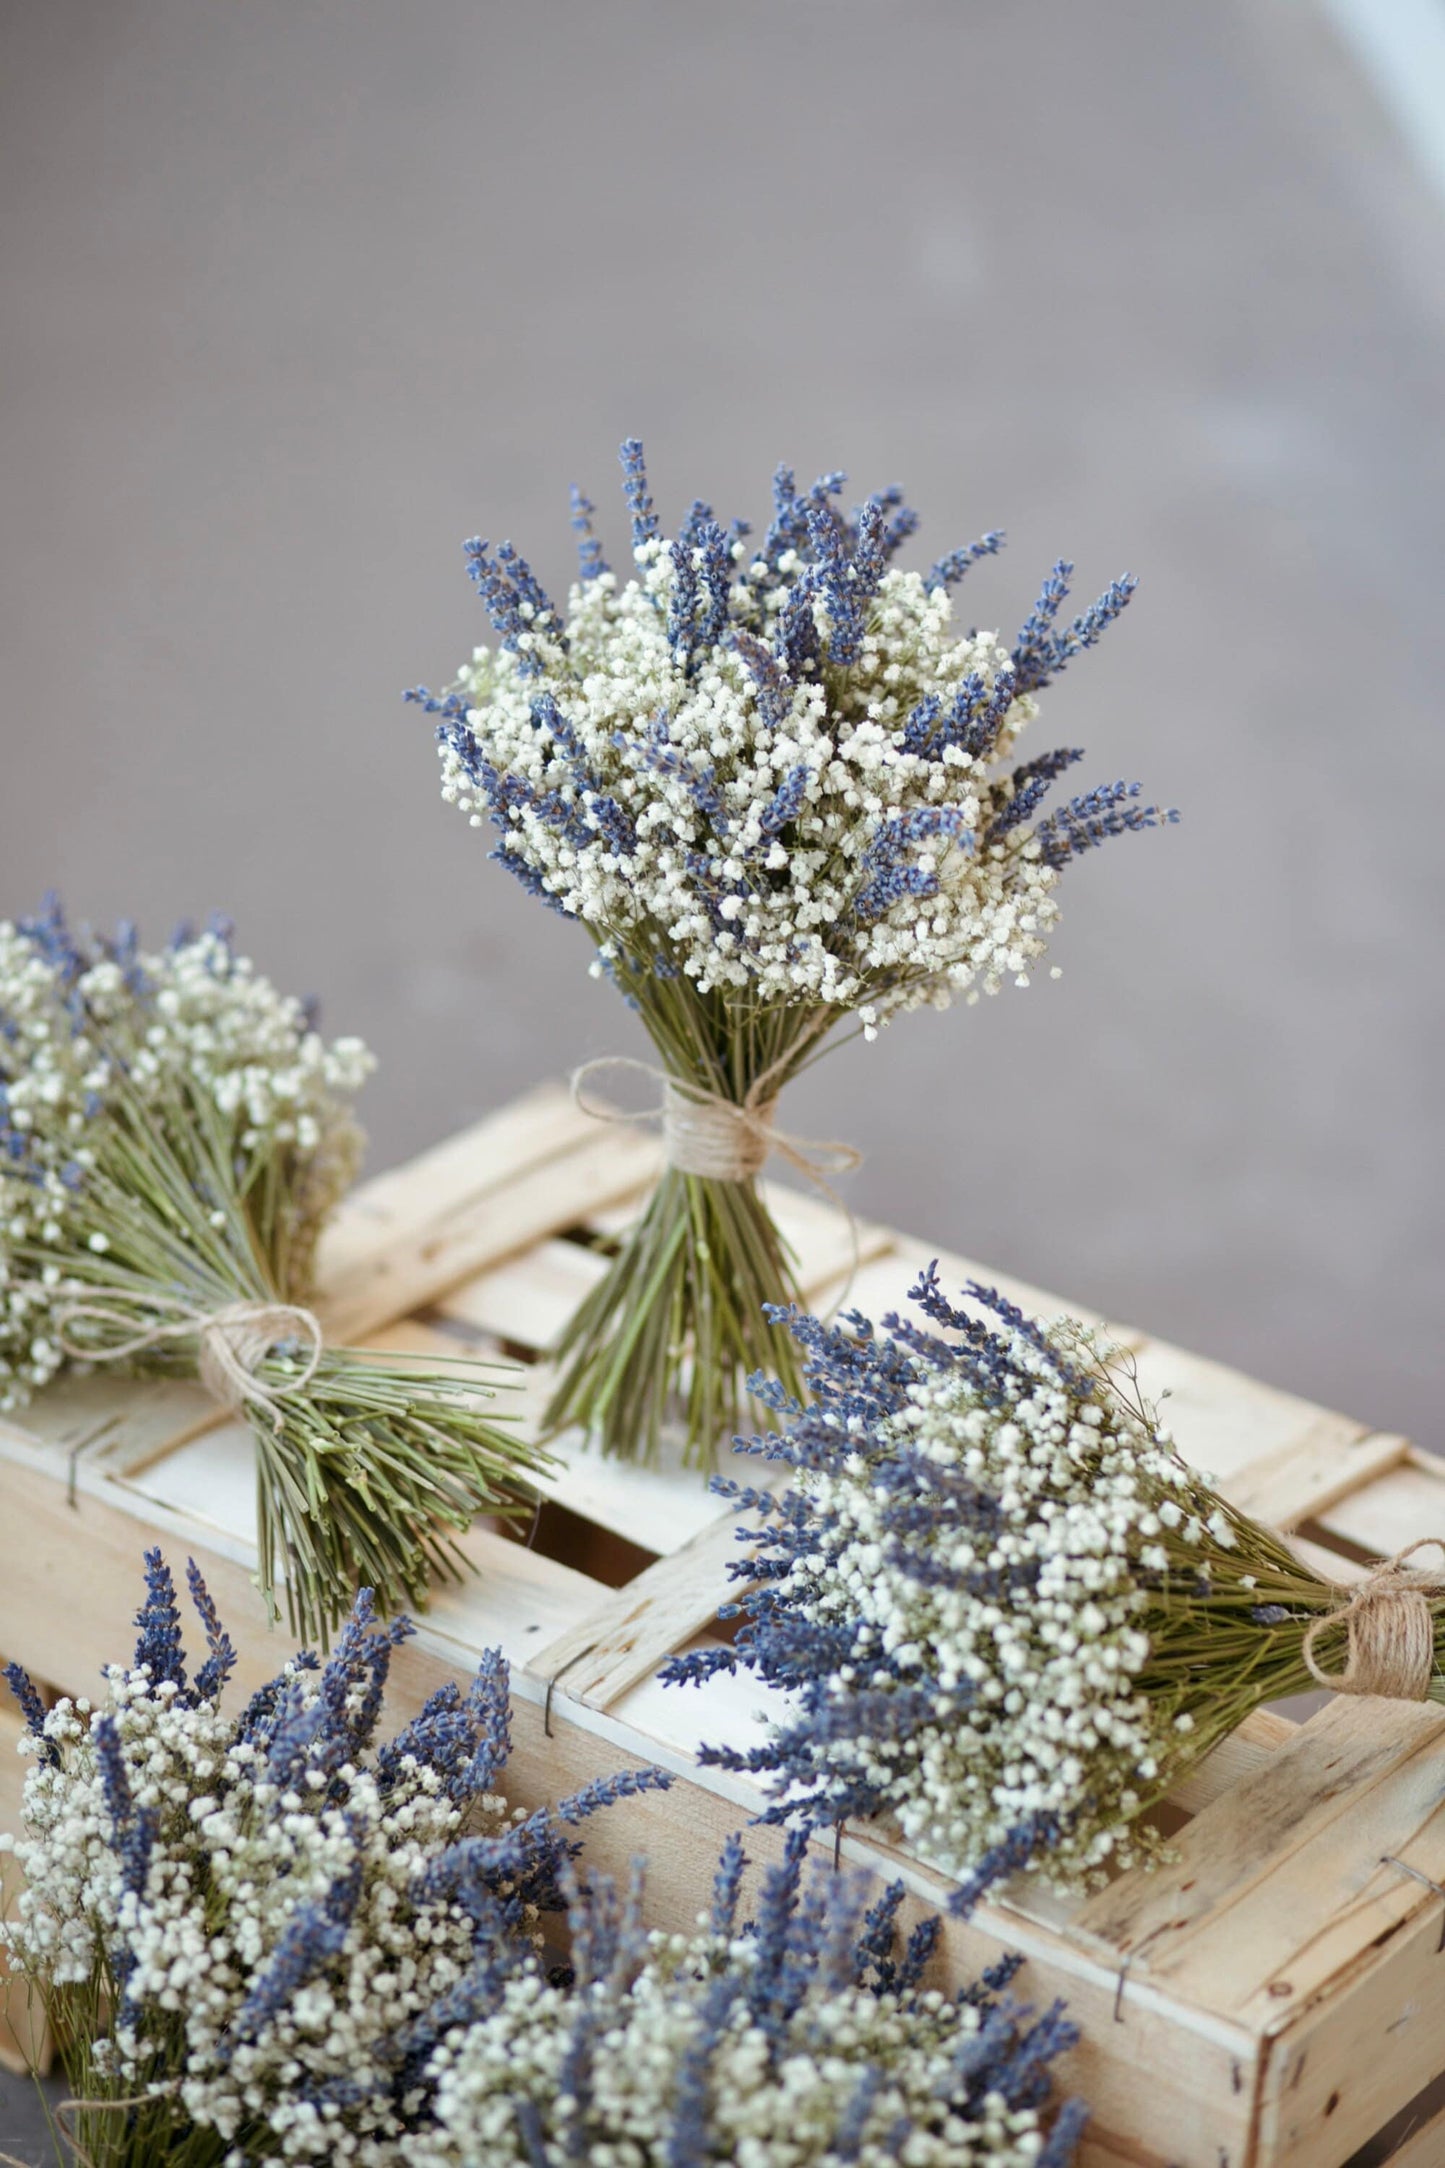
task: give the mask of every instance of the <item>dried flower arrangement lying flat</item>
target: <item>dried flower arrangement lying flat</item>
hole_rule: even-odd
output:
[[[739,1576],[756,1581],[736,1645],[673,1657],[663,1675],[682,1684],[746,1666],[790,1695],[790,1708],[755,1750],[704,1749],[703,1760],[770,1776],[776,1799],[766,1818],[821,1826],[887,1810],[919,1853],[959,1878],[954,1905],[967,1913],[994,1883],[1027,1868],[1066,1888],[1153,1855],[1159,1840],[1142,1816],[1209,1750],[1263,1704],[1315,1687],[1445,1702],[1445,1581],[1392,1561],[1354,1592],[1336,1586],[1301,1562],[1282,1537],[1235,1509],[1182,1460],[1134,1384],[1129,1359],[1068,1318],[1044,1328],[990,1289],[969,1286],[970,1308],[953,1306],[930,1267],[912,1291],[928,1324],[887,1316],[885,1338],[857,1313],[831,1328],[793,1311],[787,1320],[807,1356],[808,1407],[763,1386],[787,1428],[750,1449],[794,1471],[783,1497],[719,1479],[716,1485],[754,1515]]]
[[[219,1706],[234,1652],[194,1565],[189,1578],[209,1654],[189,1672],[170,1573],[154,1551],[133,1664],[107,1670],[102,1707],[64,1700],[47,1712],[22,1672],[9,1672],[32,1726],[21,1859],[30,1883],[6,1940],[73,2047],[73,2133],[95,2168],[245,2168],[307,2160],[402,2168],[605,2160],[646,2168],[911,2162],[917,2168],[1066,2168],[1085,2117],[1069,2102],[1044,2136],[1051,2060],[1074,2036],[1056,2008],[1036,2020],[1006,1997],[1012,1961],[957,1997],[922,1987],[937,1921],[896,1945],[901,1884],[879,1893],[862,1877],[803,1879],[801,1842],[765,1878],[753,1919],[742,1918],[743,1845],[727,1844],[708,1917],[690,1937],[646,1933],[640,1862],[625,1902],[602,1877],[583,1888],[570,1828],[668,1777],[630,1770],[523,1817],[496,1794],[510,1751],[507,1665],[485,1657],[469,1693],[444,1686],[390,1743],[376,1744],[391,1659],[410,1627],[378,1624],[363,1594],[325,1668],[298,1656],[234,1718]],[[545,1913],[566,1912],[570,1965],[548,1969],[541,1930]]]
[[[354,1173],[362,1141],[350,1104],[372,1061],[357,1039],[321,1040],[303,1003],[280,994],[235,951],[225,925],[180,933],[164,952],[142,953],[130,927],[111,941],[72,931],[54,898],[38,917],[0,926],[0,1406],[13,1409],[67,1365],[117,1363],[144,1375],[199,1377],[221,1403],[247,1416],[255,1438],[261,1587],[273,1607],[280,1573],[294,1630],[323,1640],[364,1580],[387,1608],[424,1601],[429,1573],[457,1569],[452,1538],[480,1512],[514,1511],[529,1502],[537,1452],[479,1411],[488,1373],[478,1364],[423,1369],[401,1357],[326,1348],[308,1304],[317,1239]]]
[[[410,694],[439,717],[444,797],[501,832],[494,856],[549,906],[581,921],[597,945],[596,963],[638,1012],[656,1047],[669,1168],[614,1265],[565,1333],[552,1424],[581,1423],[612,1453],[649,1456],[675,1395],[685,1393],[688,1450],[708,1467],[719,1435],[739,1422],[744,1378],[763,1367],[797,1388],[795,1352],[762,1311],[795,1293],[785,1252],[752,1180],[773,1150],[819,1182],[856,1154],[787,1137],[774,1126],[778,1097],[846,1018],[868,1037],[899,1011],[1026,983],[1059,913],[1054,891],[1067,863],[1108,838],[1175,818],[1121,781],[1091,790],[1040,816],[1046,792],[1082,754],[1068,747],[1010,766],[1017,736],[1038,712],[1035,695],[1122,612],[1135,583],[1123,578],[1070,624],[1059,623],[1071,567],[1057,564],[1011,649],[997,634],[956,629],[950,590],[1003,540],[995,533],[918,573],[892,562],[918,522],[893,488],[844,513],[837,474],[800,493],[786,468],[774,480],[774,517],[760,543],[695,502],[673,541],[664,540],[649,493],[640,443],[622,446],[634,572],[624,580],[605,565],[587,501],[573,492],[581,571],[562,613],[511,545],[467,544],[471,570],[500,640],[477,651],[449,692]]]

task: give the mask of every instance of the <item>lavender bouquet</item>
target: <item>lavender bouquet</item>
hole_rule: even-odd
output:
[[[208,1653],[193,1671],[187,1663],[172,1580],[158,1550],[146,1555],[147,1592],[133,1664],[106,1669],[103,1706],[62,1700],[49,1710],[18,1666],[6,1672],[28,1718],[35,1761],[24,1786],[28,1836],[14,1846],[27,1879],[16,1921],[0,1930],[12,1961],[43,1996],[79,2096],[67,2110],[79,2156],[100,2168],[241,2168],[242,2163],[345,2160],[402,2167],[416,2158],[401,2141],[430,2115],[429,2061],[438,2044],[495,2007],[505,1981],[521,1974],[537,1983],[542,1914],[563,1906],[561,1882],[578,1848],[569,1831],[600,1808],[671,1780],[659,1771],[627,1771],[530,1815],[513,1812],[495,1790],[510,1753],[508,1668],[498,1654],[485,1657],[469,1693],[449,1684],[389,1743],[376,1742],[392,1655],[412,1631],[408,1621],[378,1624],[369,1592],[362,1592],[324,1670],[303,1652],[233,1716],[219,1705],[236,1656],[194,1563],[187,1573]]]
[[[1048,2063],[1078,2037],[1056,2006],[1034,2021],[1002,1994],[1022,1961],[1008,1957],[955,1998],[922,1987],[939,1922],[922,1922],[900,1951],[896,1922],[904,1887],[894,1883],[870,1904],[869,1878],[819,1873],[803,1884],[803,1844],[791,1840],[783,1863],[765,1877],[755,1917],[741,1920],[742,1843],[731,1838],[720,1862],[711,1909],[699,1933],[675,1937],[644,1931],[640,1871],[624,1905],[604,1880],[570,1907],[573,1971],[565,1981],[544,1982],[527,1962],[503,1988],[492,2015],[446,2040],[431,2061],[435,2122],[408,2154],[415,2168],[468,2168],[479,2162],[527,2168],[568,2161],[625,2162],[632,2168],[845,2168],[984,2168],[1067,2168],[1087,2117],[1081,2101],[1067,2101],[1044,2128],[1050,2093]]]
[[[1107,838],[1173,818],[1121,781],[1040,812],[1048,790],[1082,754],[1063,748],[1013,765],[1014,742],[1036,713],[1035,695],[1122,612],[1135,583],[1122,578],[1072,623],[1060,621],[1071,567],[1057,564],[1015,643],[953,625],[952,588],[1003,540],[995,533],[918,573],[893,562],[918,522],[893,488],[843,512],[837,474],[800,493],[786,468],[774,480],[774,516],[760,543],[695,502],[672,542],[662,538],[637,441],[622,446],[634,570],[625,580],[605,565],[587,500],[573,492],[581,571],[562,614],[512,545],[467,544],[470,569],[500,639],[477,651],[449,692],[409,694],[438,716],[445,798],[500,833],[493,855],[549,907],[582,921],[598,949],[595,963],[638,1012],[654,1044],[668,1166],[643,1216],[563,1337],[551,1425],[583,1424],[610,1453],[652,1455],[669,1405],[684,1396],[688,1455],[709,1465],[720,1431],[738,1423],[745,1377],[763,1367],[798,1388],[795,1354],[763,1310],[795,1294],[788,1258],[754,1181],[773,1152],[822,1186],[857,1154],[788,1137],[776,1126],[779,1097],[847,1019],[868,1039],[897,1012],[1026,983],[1059,913],[1054,889],[1070,861]]]
[[[1065,2168],[1085,2117],[1069,2102],[1043,2136],[1051,2060],[1076,2038],[1057,2006],[1036,2020],[1003,1997],[1020,1961],[1008,1958],[957,1998],[922,1986],[939,1922],[923,1921],[899,1948],[900,1883],[870,1901],[867,1878],[821,1876],[805,1889],[799,1839],[765,1880],[754,1919],[739,1919],[745,1857],[736,1837],[725,1847],[706,1924],[690,1937],[646,1932],[640,1863],[625,1903],[605,1880],[583,1889],[570,1830],[598,1810],[671,1780],[657,1771],[626,1772],[524,1817],[496,1794],[510,1748],[507,1665],[488,1655],[469,1693],[445,1686],[393,1740],[376,1744],[389,1668],[409,1624],[380,1625],[363,1593],[325,1670],[299,1655],[234,1718],[219,1707],[235,1654],[193,1563],[188,1576],[208,1655],[189,1670],[171,1576],[153,1551],[133,1664],[106,1670],[104,1707],[62,1701],[48,1711],[21,1670],[6,1673],[30,1720],[25,1839],[16,1847],[28,1880],[17,1921],[0,1934],[62,2033],[80,2095],[66,2110],[77,2147],[94,2168],[231,2168],[309,2160],[408,2168],[607,2159],[660,2168],[743,2161],[765,2168],[854,2163],[860,2168]],[[548,1968],[541,1929],[565,1905],[572,1964]]]
[[[681,1684],[744,1666],[791,1697],[756,1750],[704,1749],[702,1760],[767,1776],[774,1799],[762,1819],[818,1825],[887,1812],[921,1853],[960,1880],[954,1902],[965,1912],[998,1880],[1028,1868],[1060,1886],[1091,1885],[1106,1869],[1149,1860],[1159,1843],[1144,1816],[1191,1765],[1262,1704],[1317,1686],[1445,1702],[1445,1582],[1394,1559],[1352,1592],[1330,1584],[1301,1562],[1279,1536],[1236,1511],[1184,1463],[1137,1390],[1129,1359],[1068,1319],[1043,1328],[992,1291],[971,1283],[967,1310],[947,1301],[931,1266],[912,1291],[928,1325],[886,1317],[887,1339],[856,1313],[835,1329],[792,1313],[814,1403],[802,1410],[778,1388],[761,1388],[788,1426],[751,1449],[794,1470],[785,1497],[718,1482],[749,1514],[746,1613],[736,1646],[671,1658],[665,1676]]]
[[[463,1561],[452,1539],[480,1512],[519,1511],[539,1455],[480,1412],[486,1373],[471,1363],[440,1371],[401,1357],[325,1348],[308,1304],[318,1235],[353,1176],[362,1142],[350,1101],[372,1064],[359,1040],[322,1041],[301,1002],[281,995],[235,951],[225,924],[180,933],[164,953],[142,953],[130,927],[111,941],[73,932],[54,898],[36,918],[0,924],[0,1409],[17,1407],[67,1365],[118,1363],[137,1375],[199,1377],[220,1403],[246,1416],[256,1443],[259,1586],[273,1609],[280,1565],[293,1629],[324,1639],[363,1579],[387,1607],[424,1600],[430,1571],[455,1571]]]

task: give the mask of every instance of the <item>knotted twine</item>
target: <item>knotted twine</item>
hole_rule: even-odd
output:
[[[1416,1551],[1433,1546],[1445,1549],[1445,1539],[1419,1539],[1379,1566],[1352,1591],[1342,1591],[1339,1607],[1316,1618],[1303,1639],[1302,1657],[1313,1679],[1337,1693],[1420,1701],[1426,1699],[1435,1666],[1435,1636],[1431,1600],[1445,1598],[1445,1577],[1410,1568],[1405,1563]],[[1314,1644],[1323,1630],[1342,1623],[1347,1631],[1344,1669],[1334,1673],[1325,1672],[1314,1655]]]
[[[587,1062],[572,1074],[571,1085],[575,1105],[595,1119],[626,1124],[660,1122],[669,1166],[680,1172],[718,1181],[744,1182],[756,1176],[771,1156],[780,1157],[843,1209],[826,1176],[853,1171],[863,1162],[861,1152],[844,1142],[797,1137],[776,1127],[777,1092],[772,1088],[777,1066],[763,1072],[739,1102],[696,1082],[679,1080],[658,1066],[627,1056],[607,1056]],[[623,1111],[587,1097],[586,1079],[608,1069],[633,1071],[662,1086],[660,1104],[634,1112]]]
[[[802,1138],[776,1128],[778,1061],[763,1071],[739,1102],[696,1082],[679,1080],[662,1068],[630,1056],[607,1056],[591,1060],[573,1072],[569,1083],[578,1109],[598,1120],[623,1124],[660,1123],[668,1165],[678,1172],[712,1180],[740,1183],[754,1178],[774,1154],[813,1184],[846,1219],[851,1252],[847,1280],[827,1314],[833,1315],[850,1293],[860,1263],[859,1224],[827,1176],[856,1170],[862,1163],[862,1153],[846,1142]],[[607,1068],[629,1070],[662,1085],[660,1103],[631,1113],[587,1098],[586,1079]]]
[[[132,1323],[131,1316],[88,1301],[70,1305],[57,1319],[59,1346],[70,1360],[105,1364],[128,1359],[175,1339],[195,1337],[198,1344],[198,1378],[216,1403],[236,1415],[249,1407],[270,1411],[280,1425],[279,1403],[285,1395],[305,1389],[317,1372],[324,1350],[322,1328],[314,1313],[303,1306],[273,1301],[235,1302],[210,1311],[157,1291],[142,1298],[147,1306],[160,1314],[154,1324],[120,1341],[101,1348],[69,1337],[69,1327],[82,1321],[123,1329]],[[287,1340],[310,1341],[299,1375],[269,1383],[259,1375],[260,1367],[273,1347]],[[133,1290],[114,1286],[93,1289],[101,1297],[134,1299]]]

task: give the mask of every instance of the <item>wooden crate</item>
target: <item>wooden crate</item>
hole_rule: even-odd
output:
[[[1445,2061],[1445,1715],[1425,1707],[1339,1699],[1297,1723],[1267,1712],[1249,1723],[1180,1788],[1175,1863],[1070,1904],[1022,1886],[947,1933],[943,1962],[956,1978],[1010,1947],[1027,1956],[1019,1986],[1038,2002],[1062,1995],[1085,2032],[1064,2076],[1093,2103],[1087,2168],[1340,2168],[1363,2146],[1416,2168],[1445,2159],[1445,2122],[1429,2089]],[[663,1656],[707,1636],[724,1595],[734,1526],[695,1475],[614,1465],[564,1442],[566,1466],[530,1547],[480,1525],[467,1539],[477,1578],[442,1590],[393,1672],[393,1713],[408,1714],[443,1677],[471,1671],[482,1648],[500,1645],[513,1665],[515,1751],[507,1791],[529,1807],[603,1771],[646,1760],[674,1771],[674,1787],[591,1825],[589,1854],[614,1871],[646,1849],[656,1923],[685,1928],[703,1904],[720,1843],[759,1803],[748,1782],[695,1765],[698,1741],[751,1740],[765,1693],[748,1680],[664,1691],[654,1677]],[[18,1421],[0,1422],[0,1650],[58,1689],[89,1691],[101,1662],[125,1654],[144,1542],[197,1557],[241,1650],[237,1695],[273,1672],[287,1645],[264,1626],[255,1592],[250,1434],[188,1385],[131,1385],[100,1376],[58,1384]],[[552,1085],[355,1193],[325,1245],[321,1307],[331,1337],[360,1344],[500,1352],[521,1360],[519,1410],[534,1415],[547,1382],[537,1354],[603,1267],[590,1241],[623,1222],[656,1172],[657,1144],[639,1131],[594,1124]],[[1415,1536],[1445,1527],[1442,1468],[1405,1442],[1117,1326],[1190,1458],[1214,1473],[1234,1500],[1293,1532],[1343,1580]],[[772,1197],[811,1300],[826,1304],[844,1280],[848,1241],[834,1212],[782,1187]],[[929,1245],[866,1225],[852,1299],[874,1316],[901,1300]],[[841,1857],[905,1879],[915,1911],[944,1904],[948,1884],[868,1825],[849,1826]],[[1070,1306],[1003,1277],[1005,1291],[1045,1315]],[[748,1850],[760,1864],[778,1854],[775,1834],[753,1831]],[[945,1255],[945,1284],[980,1269]]]

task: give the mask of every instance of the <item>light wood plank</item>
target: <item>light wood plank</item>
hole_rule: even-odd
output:
[[[109,1484],[100,1496],[82,1487],[75,1508],[67,1506],[62,1488],[41,1471],[11,1461],[1,1477],[8,1523],[24,1531],[8,1557],[0,1595],[0,1646],[38,1675],[50,1677],[72,1691],[88,1691],[99,1667],[128,1653],[128,1624],[138,1601],[141,1550],[158,1539],[177,1568],[191,1550],[219,1580],[212,1592],[232,1632],[252,1621],[246,1646],[256,1672],[241,1682],[247,1692],[273,1674],[291,1647],[284,1629],[268,1633],[253,1580],[255,1549],[189,1512],[171,1510]],[[470,1672],[483,1648],[498,1647],[518,1667],[588,1615],[596,1603],[596,1585],[587,1577],[478,1525],[461,1540],[474,1577],[434,1585],[425,1619],[435,1640],[457,1647],[460,1666]]]
[[[550,1152],[535,1165],[519,1167],[501,1157],[454,1191],[434,1211],[388,1237],[375,1252],[355,1256],[343,1272],[320,1281],[316,1307],[330,1341],[357,1344],[392,1320],[438,1301],[482,1271],[573,1224],[582,1223],[595,1206],[632,1194],[656,1172],[657,1148],[651,1139],[627,1133],[596,1133],[594,1124],[591,1133],[565,1150]]]
[[[415,1236],[453,1207],[459,1195],[477,1196],[596,1135],[596,1125],[579,1112],[563,1082],[550,1080],[401,1164],[363,1179],[342,1201],[322,1237],[318,1263],[318,1280],[340,1295],[351,1273],[364,1269],[392,1244]]]
[[[437,1306],[441,1314],[500,1341],[507,1341],[539,1352],[552,1346],[574,1313],[608,1271],[607,1257],[578,1243],[553,1238],[508,1261],[472,1277],[448,1293]]]
[[[1328,1531],[1381,1557],[1390,1557],[1413,1542],[1435,1535],[1445,1536],[1445,1464],[1414,1448],[1375,1480],[1332,1503],[1316,1516]],[[1415,1563],[1432,1570],[1442,1563],[1439,1551],[1423,1552]]]
[[[1332,1980],[1328,1994],[1313,1998],[1266,2044],[1257,2143],[1261,2168],[1340,2168],[1440,2076],[1445,2032],[1445,1960],[1440,1951],[1440,1903],[1421,1891],[1426,1904],[1394,1934],[1384,1927],[1377,1945]],[[1389,2157],[1389,2168],[1404,2160],[1425,2168],[1439,2168],[1445,2154],[1415,2145]],[[1441,2127],[1438,2119],[1428,2127],[1432,2139]]]
[[[532,1666],[536,1676],[555,1683],[556,1692],[603,1710],[612,1706],[633,1686],[656,1671],[665,1658],[713,1620],[721,1604],[736,1599],[747,1582],[730,1579],[728,1567],[750,1555],[739,1542],[737,1517],[731,1512],[717,1519],[684,1546],[656,1562],[540,1653]]]
[[[1293,1739],[1299,1727],[1288,1719],[1263,1708],[1247,1718],[1234,1733],[1223,1739],[1197,1767],[1189,1772],[1170,1794],[1170,1803],[1193,1816],[1261,1768],[1278,1749]]]
[[[1417,1910],[1430,1893],[1379,1862],[1388,1854],[1415,1860],[1417,1839],[1430,1830],[1430,1858],[1445,1847],[1445,1715],[1424,1705],[1338,1698],[1305,1723],[1256,1770],[1205,1808],[1175,1840],[1175,1860],[1151,1874],[1130,1872],[1082,1908],[1077,1929],[1146,1965],[1152,1977],[1173,1982],[1189,1999],[1261,2027],[1281,2023],[1288,2007],[1317,1990],[1331,1972],[1360,1954],[1383,1928]]]
[[[1223,1481],[1221,1488],[1241,1510],[1286,1531],[1303,1521],[1317,1520],[1348,1495],[1398,1466],[1409,1450],[1407,1440],[1388,1433],[1348,1433],[1343,1419],[1320,1418],[1306,1436],[1273,1455],[1262,1457]]]

